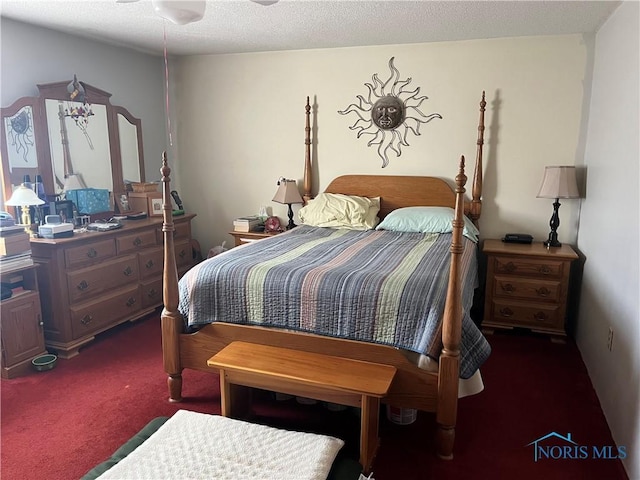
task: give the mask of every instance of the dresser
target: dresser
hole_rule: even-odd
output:
[[[487,259],[487,268],[484,316],[482,324],[483,330],[490,332],[495,328],[507,328],[522,327],[532,331],[550,334],[552,339],[562,341],[566,335],[565,326],[571,263],[579,257],[569,245],[548,249],[541,243],[523,244],[505,243],[500,240],[488,239],[484,241],[482,250]]]
[[[37,265],[30,266],[11,268],[2,268],[0,275],[3,282],[8,281],[12,275],[20,275],[22,284],[21,291],[14,293],[11,297],[0,301],[0,315],[2,320],[0,326],[0,333],[2,350],[1,363],[1,378],[13,378],[31,371],[31,360],[46,353],[43,332],[43,325],[37,279]]]
[[[138,319],[154,311],[162,302],[163,244],[162,220],[159,216],[140,220],[125,220],[122,228],[113,231],[75,233],[73,237],[61,239],[31,239],[32,259],[40,266],[38,274],[46,346],[64,359],[78,355],[80,347],[94,339],[95,335],[121,323]],[[175,228],[174,238],[177,267],[180,275],[193,265],[191,239],[191,221],[195,215],[187,215],[174,218]]]

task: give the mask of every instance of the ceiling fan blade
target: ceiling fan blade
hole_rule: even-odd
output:
[[[274,4],[278,2],[278,0],[251,0],[252,2],[260,4],[264,6],[268,6]]]

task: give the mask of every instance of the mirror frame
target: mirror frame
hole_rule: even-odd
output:
[[[46,193],[52,197],[57,190],[55,186],[50,146],[49,129],[46,114],[46,100],[70,100],[67,88],[71,80],[37,85],[39,96],[35,97],[22,97],[8,107],[1,109],[0,130],[2,148],[0,153],[2,157],[2,180],[3,200],[5,201],[12,195],[12,185],[20,185],[24,174],[29,174],[33,177],[37,174],[41,174]],[[107,115],[107,124],[110,148],[110,154],[112,181],[111,191],[113,195],[115,209],[119,208],[116,199],[126,192],[123,175],[121,146],[117,115],[121,113],[137,130],[138,166],[140,174],[140,181],[145,183],[145,175],[143,149],[141,120],[130,113],[125,107],[111,105],[110,98],[112,94],[84,82],[80,82],[84,88],[87,99],[90,104],[101,104],[105,106]],[[13,116],[26,106],[31,106],[33,113],[34,147],[36,151],[38,165],[37,169],[16,169],[10,172],[9,166],[5,126],[5,118]]]
[[[2,190],[3,195],[2,199],[4,203],[9,199],[12,193],[12,185],[21,185],[24,175],[30,175],[32,181],[35,181],[35,175],[40,174],[42,177],[45,191],[53,192],[53,176],[51,163],[43,163],[42,158],[43,150],[43,146],[48,149],[48,140],[43,136],[44,132],[41,126],[41,105],[37,97],[22,97],[8,107],[0,109],[0,136],[1,140],[0,145],[1,166]],[[37,167],[33,168],[20,168],[10,169],[8,150],[7,132],[5,126],[5,118],[14,116],[25,107],[31,107],[32,111],[33,145],[37,161]]]

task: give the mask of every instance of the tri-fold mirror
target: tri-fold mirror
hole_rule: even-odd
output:
[[[145,182],[141,121],[122,106],[113,106],[110,102],[111,94],[76,79],[61,82],[38,85],[39,97],[23,97],[7,108],[2,108],[0,125],[2,165],[2,185],[4,202],[10,197],[13,188],[22,183],[25,175],[29,175],[32,181],[40,174],[48,198],[52,200],[63,192],[66,186],[108,189],[117,200],[126,191],[125,182]]]

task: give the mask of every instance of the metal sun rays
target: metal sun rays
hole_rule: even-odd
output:
[[[435,113],[426,115],[418,108],[428,96],[419,96],[420,86],[412,90],[407,89],[411,81],[410,77],[404,80],[399,79],[400,75],[394,64],[394,56],[389,61],[390,76],[385,82],[381,81],[376,73],[372,75],[372,83],[364,83],[368,90],[368,94],[366,99],[361,95],[357,95],[358,104],[352,103],[345,109],[337,112],[342,115],[353,113],[357,116],[356,122],[348,128],[357,131],[357,138],[367,135],[373,137],[367,142],[367,146],[377,145],[377,151],[382,161],[382,168],[386,167],[389,162],[388,156],[391,151],[395,152],[397,156],[401,156],[401,146],[409,146],[407,138],[410,132],[419,137],[421,124],[427,123],[436,118],[442,119],[442,115]]]

